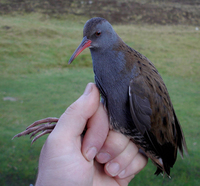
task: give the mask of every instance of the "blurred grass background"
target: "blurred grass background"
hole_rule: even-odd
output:
[[[57,13],[46,13],[38,11],[27,11],[18,5],[22,9],[15,9],[10,6],[10,11],[3,11],[1,6],[0,27],[0,114],[1,121],[0,128],[0,185],[10,186],[34,184],[37,172],[39,154],[46,137],[41,138],[32,147],[27,137],[23,137],[19,139],[11,140],[12,137],[23,130],[34,121],[43,118],[51,116],[55,117],[59,117],[67,107],[81,95],[87,83],[93,81],[93,75],[91,58],[89,50],[85,50],[70,66],[67,63],[70,57],[82,39],[82,31],[85,21],[90,18],[94,14],[83,16],[70,14],[66,12],[60,15],[58,9]],[[133,179],[130,185],[175,185],[179,186],[190,185],[199,185],[200,179],[200,166],[199,162],[200,146],[200,131],[199,127],[200,113],[200,64],[199,60],[200,56],[200,33],[197,22],[193,21],[179,24],[160,24],[156,22],[150,24],[138,18],[141,22],[133,22],[127,25],[127,21],[116,22],[111,20],[116,31],[127,44],[146,56],[155,64],[162,76],[168,88],[172,101],[181,124],[184,131],[189,151],[189,155],[182,160],[179,155],[177,162],[171,172],[172,179],[153,176],[155,168],[150,161],[145,169]],[[166,7],[166,2],[167,1],[149,3],[150,6]],[[186,6],[200,6],[197,4],[184,4],[181,10]],[[9,1],[2,1],[0,5],[7,5]],[[113,16],[106,14],[108,18]],[[106,9],[105,5],[100,8]],[[177,3],[176,8],[181,5]],[[21,1],[22,4],[27,1]],[[140,17],[144,17],[142,13]],[[76,4],[71,4],[75,7]],[[165,5],[161,6],[163,2]]]

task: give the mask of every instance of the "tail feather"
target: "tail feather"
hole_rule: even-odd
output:
[[[185,151],[185,154],[188,154],[188,151],[185,139],[183,133],[182,128],[181,130],[180,124],[177,117],[176,116],[174,109],[173,111],[175,119],[175,124],[177,133],[177,137],[178,141],[177,142],[177,146],[178,146],[181,157],[183,158],[183,154]]]

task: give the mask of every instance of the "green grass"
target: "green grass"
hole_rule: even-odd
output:
[[[28,185],[35,182],[39,154],[46,137],[41,138],[31,147],[29,137],[23,137],[12,141],[11,138],[17,133],[21,131],[35,120],[50,116],[59,117],[67,107],[81,95],[87,83],[93,81],[92,65],[89,50],[85,50],[71,65],[67,65],[68,60],[82,39],[82,29],[84,24],[87,19],[78,17],[70,16],[64,20],[49,19],[44,17],[39,14],[33,14],[21,16],[0,16],[0,116],[1,120],[0,129],[0,185]],[[200,131],[199,127],[200,113],[200,64],[199,60],[200,56],[200,34],[194,27],[188,26],[180,26],[118,25],[113,27],[124,41],[135,49],[147,56],[156,66],[161,74],[167,86],[177,114],[183,128],[188,146],[189,151],[189,155],[182,160],[179,155],[177,162],[171,172],[172,179],[153,176],[155,168],[150,161],[145,169],[137,175],[130,185],[175,185],[179,186],[188,185],[199,185],[200,179],[200,166],[199,162],[200,146]],[[3,97],[15,97],[16,101],[4,101]]]

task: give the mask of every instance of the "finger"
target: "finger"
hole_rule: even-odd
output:
[[[99,92],[94,83],[89,83],[86,88],[83,94],[80,98],[67,108],[67,110],[62,115],[59,120],[55,128],[52,133],[53,134],[57,134],[60,138],[65,139],[67,136],[69,140],[70,139],[75,137],[80,136],[84,129],[88,119],[95,113],[99,106]]]
[[[107,138],[103,146],[100,150],[96,157],[96,160],[100,163],[106,163],[120,154],[127,146],[130,140],[127,137],[120,133],[112,130],[110,130]]]
[[[107,163],[106,162],[105,168],[105,172],[110,176],[116,176],[124,170],[133,160],[138,152],[138,148],[137,147],[134,143],[129,140],[129,142],[126,148],[116,157]]]
[[[89,161],[93,160],[97,153],[103,145],[108,133],[109,129],[109,125],[108,116],[104,108],[102,103],[101,103],[98,108],[94,115],[88,120],[87,126],[87,130],[85,135],[83,139],[82,150],[83,155],[85,156],[88,161]]]
[[[134,176],[140,172],[146,165],[148,161],[147,157],[141,154],[142,153],[137,153],[137,154],[130,164],[122,171],[118,174],[117,178],[124,179],[126,179],[127,182],[130,182],[133,177],[134,179]]]

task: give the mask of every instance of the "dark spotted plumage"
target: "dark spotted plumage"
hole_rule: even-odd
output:
[[[186,148],[186,144],[179,122],[177,118],[167,90],[162,78],[151,61],[137,51],[126,45],[113,29],[111,25],[104,18],[93,18],[86,22],[83,32],[83,41],[72,56],[69,62],[70,64],[80,52],[87,47],[90,47],[96,84],[99,89],[105,105],[107,109],[110,120],[111,127],[116,130],[131,138],[137,145],[153,162],[157,166],[157,170],[154,174],[158,174],[164,171],[170,176],[170,168],[175,164],[178,148],[180,152],[183,156],[183,148]]]

